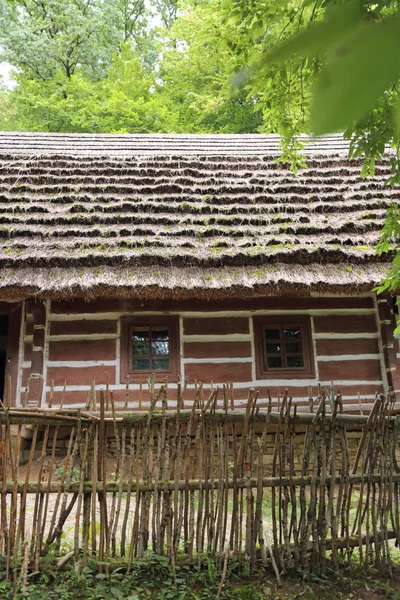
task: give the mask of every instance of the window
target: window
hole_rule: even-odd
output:
[[[254,317],[254,330],[256,346],[256,358],[257,378],[261,379],[268,378],[308,378],[315,376],[312,350],[310,321],[308,317],[299,317],[295,316],[281,317],[266,317]]]
[[[179,356],[178,331],[178,317],[138,317],[122,319],[121,358],[121,379],[123,383],[128,375],[133,379],[147,376],[152,373],[161,378],[168,377],[174,377],[178,375]]]

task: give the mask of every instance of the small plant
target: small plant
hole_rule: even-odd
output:
[[[76,467],[72,469],[71,480],[72,483],[79,483],[80,479],[80,469]],[[55,478],[56,482],[60,482],[62,480],[65,469],[65,467],[61,466],[56,469],[55,474]],[[66,479],[67,478],[69,474],[67,471],[66,475]]]

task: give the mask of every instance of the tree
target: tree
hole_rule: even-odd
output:
[[[225,29],[223,21],[212,9],[209,1],[190,3],[183,6],[179,17],[162,41],[160,53],[161,57],[159,66],[160,102],[169,107],[170,115],[168,131],[192,133],[249,133],[258,131],[262,125],[262,116],[258,110],[257,96],[249,96],[242,86],[232,86],[233,79],[237,71],[237,58],[225,45],[221,45],[222,33]]]
[[[104,75],[114,53],[119,46],[130,40],[139,45],[144,37],[147,23],[147,12],[144,0],[0,0],[0,33],[1,59],[10,63],[22,71],[44,80],[49,80],[59,72],[69,78],[78,71],[87,75],[94,79],[99,79]]]
[[[206,1],[188,1],[178,10],[177,0],[158,0],[151,10],[159,12],[151,20],[142,0],[104,0],[96,5],[101,0],[88,0],[93,13],[84,27],[88,28],[91,17],[99,23],[89,44],[81,48],[87,59],[78,58],[78,54],[65,52],[66,42],[79,28],[78,23],[71,29],[63,15],[69,12],[58,0],[52,0],[55,4],[52,29],[59,27],[59,34],[65,43],[52,46],[47,28],[35,29],[34,49],[14,47],[5,33],[5,54],[19,70],[15,75],[16,87],[0,99],[13,105],[12,118],[5,123],[6,128],[36,131],[85,132],[250,132],[259,130],[262,123],[261,115],[257,110],[257,97],[248,95],[243,88],[232,87],[231,82],[236,70],[236,57],[227,49],[218,52],[223,24],[216,21]],[[34,27],[37,21],[44,22],[43,10],[48,10],[46,4],[31,18],[24,14],[21,36]],[[51,56],[41,55],[36,59],[37,48],[48,43],[53,48]],[[23,19],[18,13],[7,20],[10,32],[18,26],[13,20]],[[33,67],[24,65],[25,56],[30,53]],[[65,69],[64,54],[69,55],[68,69]],[[107,31],[101,30],[105,22],[109,25]],[[68,5],[76,0],[64,0]],[[33,4],[36,0],[26,0]]]

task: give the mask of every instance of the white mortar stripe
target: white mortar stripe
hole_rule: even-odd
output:
[[[32,365],[32,362],[30,361],[22,361],[20,364],[21,368],[24,369],[31,369]]]
[[[78,313],[74,314],[68,313],[53,313],[49,315],[49,321],[72,321],[89,320],[93,321],[104,320],[116,320],[123,316],[146,316],[179,315],[185,318],[221,318],[244,317],[248,318],[254,315],[302,315],[329,316],[337,314],[340,315],[366,315],[375,313],[375,308],[343,308],[321,309],[267,309],[216,311],[181,311],[177,310],[165,311],[131,311],[92,313]]]
[[[120,379],[121,377],[120,373],[121,357],[121,345],[120,341],[121,335],[121,322],[122,321],[118,320],[117,325],[117,338],[115,343],[116,359],[116,363],[115,384],[116,384],[120,383]]]
[[[380,354],[360,354],[356,355],[352,354],[351,355],[347,355],[317,356],[316,360],[320,362],[327,362],[344,361],[367,360],[380,360]]]
[[[91,386],[90,384],[86,385],[67,385],[65,389],[66,392],[86,391],[90,390]],[[110,384],[108,388],[112,391],[126,390],[126,384]],[[139,391],[141,385],[137,384],[130,384],[129,389],[132,391]],[[96,390],[105,390],[105,384],[96,384],[95,387]],[[64,390],[64,386],[54,386],[54,392],[61,392]],[[169,383],[167,388],[175,390],[177,389],[177,384],[171,384]],[[142,387],[143,391],[148,389],[147,383]],[[46,386],[46,390],[49,391],[51,390],[51,386]],[[156,384],[156,389],[159,385],[161,384]],[[194,388],[194,384],[192,387]]]
[[[256,372],[256,354],[255,343],[254,328],[254,324],[253,319],[249,319],[249,326],[251,341],[250,340],[251,352],[251,363],[252,361],[251,373],[253,380],[256,380],[257,375]]]
[[[349,296],[347,295],[339,292],[339,293],[328,292],[324,291],[311,291],[310,293],[310,297],[335,298],[340,298],[344,299],[345,298]],[[365,292],[358,295],[357,293],[357,297],[362,298],[370,298],[375,296],[375,292]]]
[[[33,343],[33,335],[28,335],[30,336],[23,336],[23,342],[32,343]]]
[[[182,381],[185,381],[185,371],[183,359],[184,353],[183,342],[184,344],[183,325],[183,319],[180,315],[179,320],[179,346],[180,368],[180,373]]]
[[[315,328],[314,319],[312,315],[310,318],[311,339],[313,356],[316,357],[317,355],[317,346],[315,336]],[[319,378],[319,367],[318,363],[315,359],[314,361],[315,372],[315,376],[318,380]]]
[[[378,344],[378,348],[380,355],[380,364],[383,383],[385,390],[388,386],[388,379],[386,371],[386,362],[383,347],[382,335],[381,328],[379,324],[379,312],[378,307],[377,298],[376,295],[373,299],[374,304],[376,313],[375,316],[375,320],[377,325],[377,329],[379,333]]]
[[[25,352],[24,345],[25,338],[24,337],[25,333],[26,321],[25,316],[26,308],[26,304],[25,299],[22,304],[21,317],[20,329],[19,334],[19,342],[18,365],[17,377],[16,398],[16,406],[18,407],[22,405],[21,396],[22,377],[23,377],[22,365],[24,361],[24,357]],[[31,336],[31,341],[33,341],[33,336]]]
[[[249,363],[253,361],[252,357],[239,357],[235,358],[229,357],[231,358],[188,358],[182,359],[183,364],[195,363],[195,364],[199,363],[200,364],[209,363],[218,364],[231,363],[229,364],[236,363]]]
[[[295,379],[291,380],[285,379],[270,379],[266,380],[257,380],[250,382],[234,382],[234,388],[241,389],[249,387],[266,387],[270,386],[287,388],[296,387],[316,386],[319,382],[322,385],[331,385],[331,380],[327,381],[319,381],[316,379]],[[383,385],[381,380],[339,380],[334,382],[334,386],[344,386],[377,385]],[[214,385],[218,385],[215,382]]]
[[[45,383],[47,380],[47,376],[49,352],[49,344],[48,339],[50,327],[49,316],[51,312],[51,301],[50,299],[46,301],[46,316],[44,336],[43,364],[43,379]],[[43,385],[41,402],[41,406],[46,406],[46,392]]]
[[[80,313],[74,314],[52,313],[48,316],[50,321],[75,321],[88,320],[92,321],[105,320],[118,320],[122,313],[118,312],[95,312],[93,313]]]
[[[333,383],[335,388],[339,387],[348,386],[372,385],[377,385],[382,386],[384,381],[380,380],[362,380],[356,381],[350,380],[348,381],[344,380],[342,381],[334,381]],[[320,384],[326,386],[331,385],[332,381],[328,381],[321,381]]]
[[[84,368],[98,366],[116,366],[116,360],[110,360],[104,361],[100,360],[96,361],[93,360],[89,361],[48,361],[47,363],[48,367],[63,367],[80,368]]]
[[[186,334],[181,337],[182,341],[187,342],[216,342],[221,341],[225,342],[232,341],[247,341],[251,342],[252,338],[249,334],[237,334],[215,335],[203,335],[199,334],[193,335],[188,335]]]
[[[75,334],[67,335],[63,334],[61,335],[51,335],[47,337],[48,341],[72,341],[93,340],[114,339],[118,339],[118,334]]]
[[[330,381],[305,380],[260,380],[248,382],[234,382],[234,389],[246,389],[252,387],[256,389],[260,387],[278,387],[290,389],[294,387],[299,387],[316,386],[320,383],[325,386],[330,386],[332,382]],[[368,380],[362,380],[356,381],[350,380],[348,381],[334,381],[335,388],[342,387],[355,387],[363,385],[382,386],[382,381]],[[77,391],[88,391],[90,388],[90,384],[86,385],[71,385],[66,387],[66,391],[70,392]],[[116,385],[110,384],[109,389],[113,391],[121,390],[125,390],[126,386],[122,384]],[[135,391],[140,389],[140,384],[130,384],[130,390]],[[64,386],[55,386],[53,391],[63,391]],[[105,389],[105,385],[100,384],[96,384],[96,390]],[[171,389],[177,389],[177,384],[169,383],[168,386]],[[187,389],[195,389],[195,384],[188,384]],[[222,388],[222,383],[213,383],[214,388],[218,386]],[[210,384],[204,382],[204,388],[209,390]],[[50,392],[50,385],[45,388]],[[147,390],[147,384],[142,388]],[[158,386],[161,384],[155,384]]]
[[[349,397],[344,398],[344,412],[357,411],[359,414],[360,404],[347,403],[347,400],[358,400],[358,397]],[[244,411],[247,404],[246,400],[234,400],[235,410]],[[308,398],[295,397],[294,402],[300,409],[307,411],[309,404],[297,404],[297,400],[301,402],[307,402]],[[74,409],[85,406],[83,402],[79,403],[64,403],[64,409]],[[371,409],[373,405],[373,402],[362,402],[361,407],[363,411],[367,411]],[[139,408],[139,400],[131,400],[128,407],[129,409],[134,408]],[[171,409],[176,408],[177,404],[176,400],[172,401],[168,401],[168,408]],[[193,401],[189,400],[185,400],[185,408],[191,408],[193,405]],[[124,402],[115,402],[115,408],[124,408]],[[149,405],[149,401],[142,401],[142,409],[146,410]],[[376,396],[364,396],[361,400],[374,400]],[[272,406],[276,408],[278,403],[277,399],[272,399]],[[260,411],[266,411],[268,407],[260,407]],[[223,401],[219,401],[218,406],[223,407]],[[57,403],[55,403],[55,407],[57,407]]]
[[[271,309],[266,308],[264,309],[220,311],[181,311],[180,314],[186,318],[201,318],[242,317],[247,317],[263,315],[308,315],[321,316],[344,315],[366,315],[375,313],[375,308],[343,308],[321,309],[312,308],[306,309],[277,309],[279,308]]]
[[[317,340],[320,339],[375,339],[379,339],[379,332],[359,333],[335,333],[325,332],[323,333],[314,333],[313,338]]]

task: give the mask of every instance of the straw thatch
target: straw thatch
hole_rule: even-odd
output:
[[[0,285],[2,297],[23,297],[37,293],[56,296],[86,295],[199,296],[212,297],[234,291],[235,295],[343,290],[355,292],[372,288],[385,273],[387,260],[376,257],[375,248],[388,206],[399,199],[400,191],[384,186],[391,169],[386,161],[377,165],[375,179],[360,179],[360,161],[346,160],[347,144],[339,135],[312,141],[306,147],[308,167],[295,176],[285,165],[275,163],[279,153],[278,137],[258,135],[123,135],[29,134],[0,134]]]

